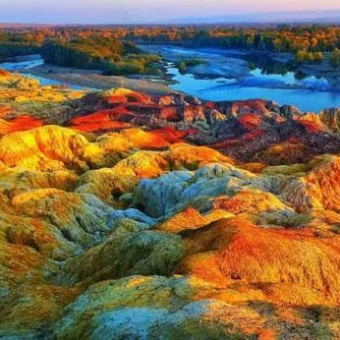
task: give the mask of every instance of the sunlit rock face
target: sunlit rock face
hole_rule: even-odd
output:
[[[56,338],[62,339],[85,338],[99,338],[104,337],[117,338],[168,338],[175,339],[184,334],[190,338],[201,338],[202,336],[212,338],[240,338],[242,334],[252,335],[266,333],[261,327],[264,321],[259,313],[246,306],[239,307],[226,303],[223,297],[219,296],[219,287],[193,277],[176,277],[170,278],[158,276],[133,276],[125,279],[104,281],[92,286],[72,304],[67,307],[65,318],[55,325],[54,332]],[[239,321],[238,326],[231,325],[229,321],[236,317]]]
[[[337,131],[337,110],[328,110],[319,115],[305,114],[295,108],[261,100],[234,102],[208,103],[180,94],[156,97],[121,89],[92,94],[42,87],[5,72],[0,74],[2,102],[0,114],[0,337],[31,339],[180,339],[335,339],[340,337],[340,186],[340,141]]]

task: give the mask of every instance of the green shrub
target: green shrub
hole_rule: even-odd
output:
[[[186,72],[189,67],[194,67],[205,63],[206,62],[202,59],[194,58],[190,59],[183,60],[177,63],[176,66],[179,70],[181,73]]]

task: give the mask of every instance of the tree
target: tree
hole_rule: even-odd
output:
[[[332,67],[337,68],[340,66],[340,51],[339,49],[335,49],[331,54],[330,52],[329,61],[329,62]]]
[[[296,61],[300,63],[303,63],[305,61],[307,52],[305,50],[301,50],[297,52],[295,56]]]
[[[322,52],[315,52],[314,55],[314,60],[319,63],[320,63],[322,62],[324,57]]]

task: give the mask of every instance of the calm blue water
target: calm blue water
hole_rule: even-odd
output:
[[[27,60],[12,62],[0,63],[0,68],[13,72],[24,69],[27,70],[40,66],[44,64],[44,60],[39,56],[27,56]],[[39,80],[40,84],[43,86],[61,85],[65,85],[70,88],[76,90],[80,90],[89,89],[84,87],[72,84],[66,83],[61,82],[56,80],[46,78],[33,75],[29,73],[25,73],[21,75],[31,78]]]
[[[181,74],[175,66],[169,63],[168,73],[176,83],[170,86],[175,90],[184,92],[202,99],[216,101],[229,100],[263,99],[272,100],[282,105],[286,104],[293,105],[304,111],[311,111],[318,112],[323,109],[334,107],[340,107],[340,91],[333,88],[325,78],[318,78],[314,76],[308,76],[303,79],[296,79],[294,72],[288,72],[284,74],[264,74],[263,69],[257,68],[249,72],[249,76],[240,80],[221,77],[216,79],[208,79],[196,78],[191,74]],[[193,50],[182,48],[168,46],[163,49],[185,56],[198,57],[209,59],[209,56],[223,55],[224,51],[216,49],[204,50]],[[232,58],[242,58],[235,53]]]
[[[212,79],[197,79],[191,74],[181,74],[176,67],[171,67],[166,71],[173,76],[172,79],[177,83],[170,86],[175,90],[181,91],[205,100],[219,101],[226,100],[265,99],[274,101],[282,105],[287,104],[294,105],[304,111],[311,111],[318,112],[325,108],[336,107],[340,107],[340,93],[332,90],[326,79],[321,78],[319,79],[313,76],[300,80],[295,79],[294,73],[289,72],[285,75],[265,75],[261,74],[261,70],[257,69],[251,72],[251,77],[241,81],[233,79],[222,78]]]

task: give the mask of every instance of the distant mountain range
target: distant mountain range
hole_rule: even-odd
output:
[[[296,11],[278,12],[261,12],[237,13],[233,12],[220,15],[213,15],[201,17],[181,17],[174,19],[170,19],[166,21],[160,19],[156,21],[150,19],[150,22],[143,21],[130,22],[129,25],[148,24],[153,25],[166,24],[164,25],[205,24],[260,24],[304,24],[312,23],[329,24],[340,24],[340,7],[339,9],[327,10]],[[59,24],[45,23],[0,23],[0,27],[18,27],[33,26],[37,27],[48,26],[82,26],[82,24],[70,23]],[[86,23],[85,26],[107,26],[122,25],[114,22],[104,22],[101,24],[95,24]],[[225,12],[224,10],[220,12]]]
[[[296,23],[340,23],[340,9],[336,9],[332,10],[328,10],[288,12],[262,12],[240,13],[234,13],[229,15],[194,18],[188,18],[180,19],[177,23],[186,24],[184,23],[193,24],[204,24],[202,23],[210,24],[214,23],[219,24],[231,24],[254,23],[264,24],[265,23],[276,23],[280,24],[289,23],[289,24]]]

